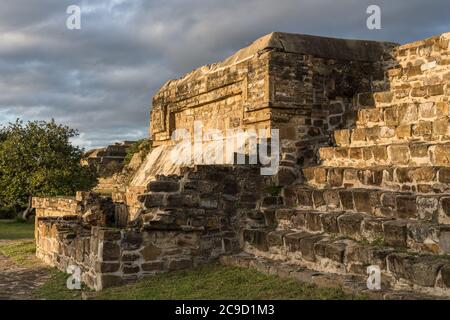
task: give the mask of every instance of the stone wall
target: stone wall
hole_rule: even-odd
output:
[[[115,206],[114,223],[122,230],[97,227],[86,221],[86,205],[75,202],[56,200],[34,200],[40,211],[37,223],[38,256],[63,269],[68,258],[83,267],[90,286],[97,289],[137,279],[145,275],[198,265],[225,255],[242,251],[251,257],[268,259],[274,264],[281,262],[331,274],[365,276],[367,267],[375,264],[382,272],[383,288],[417,291],[445,296],[450,296],[450,203],[449,180],[450,156],[448,95],[449,91],[449,33],[402,46],[381,42],[357,41],[275,33],[264,37],[222,62],[195,70],[182,78],[167,82],[153,99],[151,134],[155,147],[140,166],[130,183],[113,195]],[[259,165],[175,165],[170,156],[177,147],[170,138],[176,128],[192,132],[195,120],[201,120],[205,130],[268,128],[280,130],[280,162],[275,176],[263,177]],[[67,229],[71,232],[70,239],[62,240]]]
[[[275,206],[275,223],[247,230],[243,249],[254,256],[268,258],[274,261],[291,263],[326,273],[365,276],[368,266],[378,266],[382,273],[382,289],[409,290],[448,297],[450,293],[449,261],[450,233],[449,181],[446,177],[449,166],[450,145],[448,141],[449,119],[449,33],[394,48],[391,54],[392,60],[385,62],[384,85],[379,87],[382,91],[372,88],[367,92],[355,91],[352,99],[355,110],[355,123],[351,126],[333,131],[333,146],[320,147],[318,164],[311,163],[298,170],[299,179],[284,187],[281,193],[282,205]]]
[[[330,134],[335,129],[353,127],[357,109],[353,98],[356,93],[383,90],[386,86],[384,68],[393,62],[390,52],[394,44],[385,42],[347,40],[282,33],[272,33],[257,40],[250,46],[239,51],[224,61],[197,69],[181,78],[167,82],[154,96],[151,115],[151,132],[154,148],[135,175],[129,186],[120,195],[116,195],[129,211],[130,220],[135,218],[138,207],[137,197],[157,175],[180,174],[181,167],[173,162],[170,156],[172,143],[171,136],[175,129],[186,129],[193,135],[195,121],[202,121],[203,133],[210,129],[219,129],[225,137],[228,130],[238,129],[242,130],[268,128],[280,130],[281,158],[279,173],[273,178],[273,183],[280,186],[287,185],[298,179],[298,168],[317,162],[317,151],[320,146],[331,144]],[[206,150],[207,141],[202,148]]]
[[[59,203],[51,199],[34,198],[34,203],[39,213],[36,218],[37,257],[65,272],[70,265],[81,267],[82,273],[82,280],[90,287],[96,290],[133,281],[147,275],[186,268],[209,262],[221,255],[239,251],[242,225],[259,225],[264,223],[264,214],[259,210],[260,206],[257,194],[265,192],[263,180],[257,166],[197,166],[184,169],[181,176],[160,176],[149,184],[146,192],[140,195],[138,200],[141,204],[139,215],[127,229],[107,228],[103,225],[94,227],[86,221],[86,194],[78,194],[79,202],[74,199],[59,199]],[[42,210],[52,207],[52,214],[48,216]],[[89,193],[89,199],[99,199]],[[95,206],[91,200],[90,207]],[[65,213],[71,208],[70,214]]]

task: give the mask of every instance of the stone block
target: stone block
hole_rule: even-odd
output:
[[[417,285],[425,287],[434,287],[438,273],[443,264],[442,260],[436,257],[414,257],[416,258],[405,259],[403,260],[404,268],[406,272],[405,279]]]
[[[314,190],[313,193],[313,197],[314,207],[317,209],[322,208],[320,207],[326,206],[326,203],[323,195],[323,191],[321,190]]]
[[[411,125],[407,124],[408,125],[401,125],[395,128],[395,135],[400,139],[406,139],[410,137],[411,137]]]
[[[413,219],[418,217],[416,198],[415,196],[406,196],[400,195],[396,197],[397,215],[399,218],[408,219]]]
[[[440,144],[435,146],[431,149],[432,155],[433,164],[437,166],[449,166],[450,164],[450,144]]]
[[[373,93],[369,92],[367,93],[359,93],[357,97],[358,102],[358,106],[365,107],[375,107],[375,101]]]
[[[140,271],[140,267],[138,265],[130,264],[123,264],[122,267],[122,272],[127,275],[139,273]]]
[[[428,147],[427,145],[417,144],[411,144],[410,147],[410,152],[411,158],[428,158]]]
[[[437,215],[438,217],[439,202],[437,198],[433,197],[418,196],[416,200],[417,205],[417,209],[419,217],[422,220],[429,221],[436,220]]]
[[[323,230],[322,229],[322,226],[320,214],[319,212],[308,212],[305,216],[305,220],[307,229],[314,232]]]
[[[275,213],[275,216],[277,220],[291,220],[292,216],[295,215],[296,210],[295,209],[291,209],[281,208],[279,209],[277,209]]]
[[[150,261],[155,260],[159,257],[161,253],[161,249],[158,247],[152,244],[147,244],[139,251],[145,261]]]
[[[450,217],[450,197],[442,197],[440,200],[440,211],[442,215],[446,217]]]
[[[428,86],[427,91],[428,95],[432,96],[443,95],[444,93],[444,85],[442,84],[435,84],[437,85],[432,85]]]
[[[95,265],[95,271],[101,273],[113,273],[118,271],[120,267],[120,263],[116,262],[103,262],[97,261]]]
[[[267,234],[268,233],[264,230],[254,229],[244,229],[243,232],[243,237],[244,241],[250,244],[259,250],[264,251],[268,251]]]
[[[343,129],[345,130],[336,130],[334,133],[334,137],[337,145],[340,146],[348,146],[350,142],[350,131],[347,129]]]
[[[384,91],[386,92],[378,92],[374,93],[374,96],[376,103],[385,103],[383,104],[391,103],[393,99],[394,95],[393,92],[389,91]]]
[[[341,215],[338,219],[338,224],[340,233],[345,236],[348,237],[356,239],[360,238],[361,234],[361,225],[363,220],[363,216],[360,214],[343,214],[345,215]]]
[[[399,123],[398,113],[397,108],[386,108],[384,111],[384,123],[385,121],[386,125],[393,126],[397,126]]]
[[[300,189],[296,191],[297,197],[297,201],[298,205],[307,207],[311,207],[313,206],[312,195],[312,191],[310,190]]]
[[[142,234],[141,232],[133,231],[127,231],[123,233],[122,246],[123,250],[128,250],[130,251],[139,249],[142,243]]]
[[[277,174],[275,176],[275,184],[278,186],[284,186],[292,184],[298,177],[296,173],[293,168],[282,166],[284,167],[279,167]]]
[[[384,241],[387,245],[395,247],[406,247],[407,243],[407,222],[398,220],[394,220],[392,221],[387,221],[383,224],[384,236]]]
[[[329,190],[325,190],[323,194],[324,195],[324,199],[327,205],[328,209],[333,210],[340,209],[341,205],[340,204],[339,192],[337,190],[333,190],[327,189]]]
[[[369,190],[355,190],[353,193],[354,202],[356,211],[358,211],[364,213],[372,213],[372,208],[369,200],[370,198]]]
[[[295,233],[290,233],[285,236],[285,244],[288,251],[293,252],[298,251],[300,248],[300,243],[301,239],[312,235],[306,232],[297,232]]]
[[[132,262],[136,261],[140,259],[140,255],[135,253],[123,253],[121,259],[122,262]]]
[[[342,185],[343,179],[343,170],[338,168],[332,168],[328,170],[328,178],[327,176],[328,183],[330,187],[339,187]]]
[[[410,157],[409,147],[404,145],[391,145],[386,149],[388,149],[388,153],[392,163],[395,164],[405,165],[408,164]]]
[[[149,262],[146,262],[141,265],[141,269],[145,272],[149,272],[162,271],[164,270],[164,262],[162,261],[153,261]]]
[[[325,257],[331,260],[339,263],[343,263],[344,262],[344,258],[345,252],[347,245],[344,241],[334,241],[336,242],[328,243],[325,247]]]
[[[299,250],[302,254],[302,258],[308,261],[314,262],[315,260],[314,245],[319,241],[320,241],[327,238],[326,237],[322,235],[312,235],[300,239]]]
[[[346,262],[355,263],[366,265],[370,264],[370,251],[368,246],[361,245],[357,244],[353,245],[348,245],[345,253],[345,260]]]
[[[267,234],[267,242],[269,247],[276,246],[276,247],[280,247],[284,246],[284,237],[291,232],[287,231],[288,230],[278,230],[276,231],[272,231]]]
[[[361,231],[363,238],[367,239],[368,241],[372,241],[377,240],[384,237],[383,228],[383,223],[388,220],[382,218],[368,217],[366,217],[362,222],[361,227]]]
[[[193,265],[193,263],[191,259],[187,258],[181,258],[179,259],[172,259],[168,261],[168,266],[169,270],[173,271],[174,270],[179,270],[191,268]]]
[[[102,253],[101,258],[104,261],[116,261],[120,259],[120,248],[117,244],[109,242],[104,242],[103,245],[103,249]]]
[[[352,142],[363,142],[366,140],[365,129],[363,128],[356,128],[352,130],[351,138]]]
[[[179,183],[174,181],[151,181],[148,185],[147,189],[151,192],[174,192],[179,191]]]
[[[339,229],[337,220],[341,213],[323,213],[321,216],[321,221],[324,232],[329,233],[335,234],[339,233]]]
[[[449,289],[450,287],[450,263],[445,263],[447,264],[444,264],[440,271],[443,287]]]
[[[145,208],[150,208],[163,206],[164,202],[164,194],[160,194],[156,193],[158,194],[147,194],[143,197],[143,201]]]
[[[116,241],[121,239],[121,235],[120,230],[110,229],[99,229],[98,232],[98,237],[100,241]]]
[[[370,148],[372,154],[376,162],[377,161],[382,162],[387,161],[388,157],[388,153],[387,148],[386,146],[374,146]]]

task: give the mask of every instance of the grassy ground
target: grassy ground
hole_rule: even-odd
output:
[[[25,222],[13,220],[0,220],[0,240],[5,240],[28,239],[34,239],[34,222]]]
[[[0,243],[0,253],[8,257],[17,264],[23,266],[33,266],[36,262],[35,254],[36,248],[33,240],[15,240],[13,241],[9,241],[5,243]]]
[[[266,276],[253,270],[224,266],[217,264],[212,264],[191,270],[175,272],[149,277],[136,283],[121,287],[110,288],[97,293],[86,291],[88,296],[92,299],[111,300],[123,300],[137,299],[150,300],[167,299],[171,300],[182,299],[192,299],[196,300],[209,299],[248,299],[252,300],[267,299],[324,300],[337,299],[363,299],[363,296],[352,297],[345,294],[339,289],[328,289],[299,284],[292,280],[284,280],[274,276]],[[35,292],[37,298],[52,299],[81,299],[81,292],[70,291],[65,287],[66,276],[60,273],[55,273],[51,281],[40,288]]]

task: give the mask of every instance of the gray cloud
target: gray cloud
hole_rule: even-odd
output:
[[[164,82],[202,65],[220,60],[259,37],[273,31],[281,31],[350,38],[385,40],[403,43],[440,33],[450,31],[450,6],[447,0],[424,1],[414,0],[389,1],[385,0],[308,0],[230,0],[226,1],[204,0],[110,0],[83,1],[69,0],[21,0],[9,1],[3,0],[0,5],[0,123],[4,124],[17,118],[47,120],[52,118],[78,129],[82,135],[74,142],[88,148],[99,146],[120,140],[141,138],[147,135],[151,97]],[[382,9],[382,30],[370,31],[365,27],[366,9],[369,4],[379,4]],[[66,9],[70,4],[79,4],[82,8],[82,31],[66,30]]]

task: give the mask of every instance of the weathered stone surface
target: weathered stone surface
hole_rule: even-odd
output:
[[[142,233],[134,231],[127,231],[129,232],[124,232],[122,242],[122,248],[125,250],[134,250],[139,249],[142,243]]]
[[[416,197],[404,196],[397,196],[396,198],[397,210],[398,217],[401,218],[407,219],[408,218],[416,218],[417,216],[417,210]]]
[[[442,267],[440,272],[444,288],[450,288],[450,264],[447,263]]]
[[[318,242],[324,239],[326,239],[326,237],[322,235],[312,235],[300,239],[299,249],[301,253],[303,258],[308,261],[315,261],[314,245]]]
[[[290,233],[285,236],[285,244],[288,250],[292,252],[301,250],[300,249],[300,243],[301,239],[305,238],[310,236],[310,234],[306,232],[298,232],[296,233]]]
[[[286,230],[279,230],[277,231],[273,231],[268,233],[267,238],[268,246],[284,246],[284,237],[290,232]]]
[[[145,261],[156,260],[159,256],[161,253],[161,249],[156,246],[152,245],[153,244],[148,244],[142,249],[141,249],[140,253]]]
[[[363,220],[363,216],[360,214],[343,214],[345,215],[341,215],[338,219],[339,230],[342,235],[352,238],[359,238],[361,233],[361,225]]]
[[[104,242],[103,245],[102,260],[105,261],[115,261],[119,259],[120,257],[120,253],[121,251],[119,245],[114,243],[108,242]]]
[[[260,255],[300,264],[306,262],[318,270],[365,275],[367,265],[379,265],[383,271],[383,284],[396,285],[398,279],[433,290],[434,285],[445,286],[450,281],[441,260],[430,256],[449,252],[450,197],[448,193],[450,155],[449,150],[447,69],[448,40],[427,40],[391,51],[392,45],[280,34],[271,34],[225,61],[197,70],[182,78],[167,82],[154,97],[151,126],[153,148],[129,184],[118,187],[113,200],[121,204],[114,209],[100,206],[95,196],[79,194],[75,199],[35,199],[37,217],[52,217],[72,223],[37,222],[37,252],[40,257],[62,268],[73,262],[86,269],[92,287],[102,287],[102,282],[119,283],[117,278],[101,279],[101,272],[127,281],[155,273],[186,268],[215,259],[224,253],[241,248],[255,254],[258,258],[234,260],[265,273],[286,277],[293,272],[285,263],[261,261]],[[261,177],[259,165],[200,165],[181,167],[170,162],[169,155],[175,148],[170,138],[175,129],[192,129],[195,120],[202,120],[205,131],[215,128],[222,132],[231,128],[247,129],[280,128],[280,159],[277,173],[270,177]],[[334,275],[309,276],[309,282],[342,285]],[[127,229],[103,231],[104,227],[120,226]],[[103,228],[91,228],[94,223]]]
[[[406,247],[407,235],[407,223],[404,221],[399,221],[393,220],[395,221],[388,221],[383,224],[384,234],[384,240],[386,244],[391,246],[398,247]]]
[[[140,267],[136,265],[130,264],[125,264],[122,266],[122,270],[125,275],[134,274],[139,273],[140,269]]]
[[[254,246],[258,249],[263,251],[267,251],[268,249],[267,237],[266,236],[267,234],[265,230],[253,229],[245,229],[247,230],[243,230],[243,237],[244,241]]]
[[[99,260],[96,264],[96,271],[102,273],[113,273],[118,271],[120,267],[120,264],[116,262],[99,262]]]
[[[443,266],[443,262],[435,257],[413,257],[403,254],[392,254],[387,257],[389,270],[393,272],[395,276],[405,279],[415,284],[426,287],[434,287],[439,269]]]
[[[334,234],[339,233],[338,220],[337,220],[341,213],[325,213],[321,215],[321,223],[322,221],[323,230],[328,233]]]
[[[168,265],[169,270],[177,270],[186,269],[192,267],[193,263],[191,259],[187,258],[183,259],[177,259],[169,260]]]
[[[164,269],[164,262],[162,261],[150,261],[152,262],[147,262],[142,264],[141,267],[143,271],[147,272],[160,271]]]
[[[356,210],[363,213],[370,213],[372,212],[372,208],[369,200],[370,198],[369,192],[365,190],[358,190],[353,192],[353,196]]]
[[[151,181],[148,186],[148,191],[153,192],[175,192],[179,190],[179,184],[178,182],[170,181]]]

